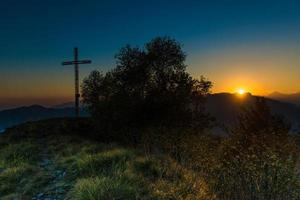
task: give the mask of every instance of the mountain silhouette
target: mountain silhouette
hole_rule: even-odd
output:
[[[70,101],[71,102],[67,102],[60,104],[52,106],[50,107],[55,108],[73,108],[75,104],[74,102]]]
[[[228,126],[233,126],[235,123],[239,114],[243,111],[243,109],[250,106],[255,102],[257,97],[250,94],[245,94],[244,96],[240,96],[236,94],[222,93],[216,93],[218,94],[213,94],[209,96],[207,101],[206,108],[211,115],[216,118],[217,123],[222,124]],[[279,101],[267,98],[265,98],[266,102],[270,108],[272,113],[282,116],[286,119],[287,122],[291,124],[294,130],[299,128],[300,122],[300,108],[293,104]]]
[[[49,108],[38,105],[33,105],[31,106],[27,106],[11,109],[0,111],[0,130],[6,129],[7,128],[24,122],[31,121],[35,121],[43,119],[55,118],[66,117],[71,117],[75,116],[74,113],[74,109],[73,107],[57,108]],[[86,116],[87,114],[86,112],[82,110],[81,113],[82,116]]]
[[[281,101],[283,101],[295,104],[295,105],[300,106],[300,92],[292,94],[286,94],[278,92],[274,92],[268,95],[269,98]]]
[[[35,121],[43,119],[66,117],[75,117],[74,113],[73,102],[68,102],[66,103],[49,108],[38,105],[27,106],[11,109],[0,111],[0,130],[19,124],[29,121]],[[224,124],[228,126],[234,125],[239,114],[244,108],[249,106],[255,102],[257,96],[254,96],[250,94],[246,94],[242,97],[235,94],[223,93],[218,93],[209,95],[207,100],[206,107],[207,111],[214,117],[219,124]],[[271,110],[274,114],[278,114],[285,117],[286,120],[292,124],[294,128],[298,128],[300,123],[300,108],[290,103],[283,102],[267,98],[266,99],[266,103],[270,106]],[[88,113],[82,107],[81,112],[81,116],[88,116]]]

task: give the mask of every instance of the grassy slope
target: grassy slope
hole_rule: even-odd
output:
[[[132,149],[124,148],[116,144],[105,144],[89,140],[70,134],[56,134],[61,131],[56,127],[50,125],[52,122],[47,121],[38,123],[30,123],[10,130],[0,137],[0,199],[12,199],[17,197],[21,199],[44,199],[48,197],[59,199],[76,199],[80,200],[99,199],[202,199],[208,198],[205,183],[198,178],[190,171],[184,168],[167,156],[163,155],[145,155],[137,149]]]

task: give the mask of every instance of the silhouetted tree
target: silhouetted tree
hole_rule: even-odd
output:
[[[92,114],[102,120],[106,119],[118,125],[135,126],[157,126],[180,127],[193,127],[201,130],[209,125],[210,117],[204,111],[204,104],[205,96],[210,92],[211,82],[202,77],[198,80],[191,77],[186,71],[185,60],[186,56],[182,49],[181,45],[173,39],[166,37],[158,37],[147,43],[143,49],[136,47],[126,46],[116,55],[117,67],[104,75],[97,71],[93,72],[84,81],[82,86],[83,102],[87,104],[90,109]]]
[[[271,113],[271,111],[264,98],[262,98],[258,97],[256,101],[252,107],[248,108],[246,108],[244,112],[240,114],[238,121],[237,128],[239,132],[258,134],[261,132],[268,132],[274,134],[280,134],[284,133],[285,134],[289,132],[290,128],[290,126],[285,122],[283,117]]]
[[[245,108],[244,112],[240,114],[238,118],[238,122],[233,132],[233,137],[239,138],[238,140],[240,145],[242,145],[244,149],[248,146],[255,145],[259,146],[257,148],[261,147],[275,145],[280,143],[276,142],[284,138],[289,134],[290,126],[285,120],[284,118],[278,115],[272,113],[264,98],[258,97],[254,105],[248,108]]]
[[[82,87],[82,91],[83,103],[87,104],[89,107],[90,111],[93,115],[96,114],[96,107],[94,107],[94,106],[99,104],[100,102],[101,96],[103,96],[104,88],[104,80],[105,78],[103,74],[98,71],[94,71],[86,78],[85,78],[81,87]]]

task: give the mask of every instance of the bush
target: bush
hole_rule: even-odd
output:
[[[299,166],[299,151],[298,147],[295,143],[295,138],[289,135],[289,126],[285,124],[284,120],[280,117],[273,115],[263,99],[258,99],[254,106],[247,109],[242,113],[237,124],[230,137],[226,138],[222,144],[220,153],[218,156],[218,164],[212,175],[216,176],[212,180],[211,184],[213,192],[221,199],[252,199],[256,200],[275,199],[300,199],[300,176],[298,168]]]
[[[300,176],[298,168],[298,159],[299,151],[296,155],[293,148],[284,152],[286,156],[283,156],[271,148],[267,148],[263,151],[256,151],[259,149],[254,146],[249,147],[245,152],[245,149],[241,150],[232,144],[229,140],[227,145],[226,143],[223,148],[223,152],[220,156],[218,166],[214,172],[215,177],[212,183],[212,189],[217,196],[221,199],[300,199]],[[288,141],[280,141],[284,143]]]

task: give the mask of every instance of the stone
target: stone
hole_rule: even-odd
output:
[[[44,193],[39,193],[37,196],[37,198],[40,198],[44,196]]]

